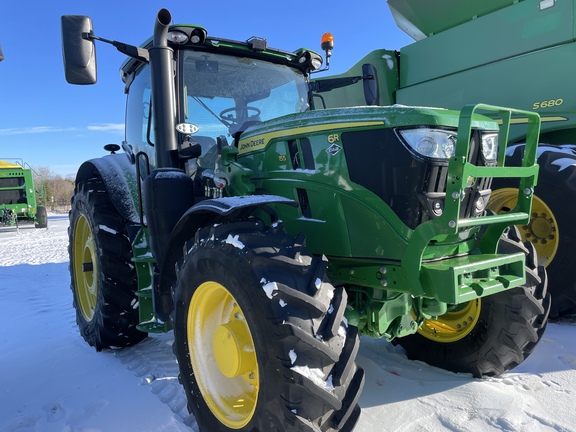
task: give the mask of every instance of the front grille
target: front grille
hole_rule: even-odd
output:
[[[426,160],[413,154],[400,140],[392,129],[378,129],[374,130],[345,132],[341,135],[350,177],[352,181],[368,189],[382,199],[408,227],[414,229],[423,222],[439,216],[443,212],[449,162]],[[476,204],[481,196],[487,201],[492,178],[478,178],[465,189],[461,209],[460,218],[466,218],[478,215]],[[480,134],[476,130],[472,136],[469,157],[469,162],[476,165],[485,165],[480,150]]]

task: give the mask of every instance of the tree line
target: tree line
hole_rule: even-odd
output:
[[[74,177],[70,176],[64,177],[51,171],[49,167],[43,166],[33,168],[34,181],[38,204],[46,207],[48,211],[57,212],[65,212],[70,210],[70,201],[74,191]]]

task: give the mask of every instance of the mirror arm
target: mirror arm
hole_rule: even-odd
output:
[[[140,61],[148,63],[149,61],[149,53],[147,49],[131,45],[116,41],[110,40],[97,36],[91,31],[89,32],[82,32],[82,38],[91,41],[96,40],[113,45],[120,52],[130,57]]]
[[[374,75],[366,75],[362,76],[358,76],[341,78],[328,79],[319,81],[314,81],[310,82],[310,89],[316,93],[332,91],[330,90],[334,89],[344,87],[355,84],[361,80],[369,80],[374,79]]]

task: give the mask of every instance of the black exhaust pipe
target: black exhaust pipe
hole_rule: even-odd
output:
[[[175,99],[175,87],[172,60],[174,51],[168,47],[167,40],[168,27],[171,22],[171,13],[166,9],[161,9],[158,13],[154,28],[153,45],[149,50],[151,72],[152,100],[152,105],[154,124],[154,142],[156,153],[156,168],[178,167],[177,149]]]

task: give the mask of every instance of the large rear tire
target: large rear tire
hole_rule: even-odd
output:
[[[526,262],[526,281],[525,285],[453,307],[449,312],[435,320],[426,320],[416,334],[402,338],[395,339],[394,343],[403,347],[410,359],[423,361],[431,365],[455,372],[471,373],[476,377],[493,376],[502,374],[523,362],[532,352],[542,337],[546,327],[550,304],[550,296],[547,292],[547,280],[545,270],[537,265],[535,249],[528,244],[524,246],[520,241],[518,232],[512,227],[510,236],[501,238],[499,246],[499,253],[512,253],[523,252],[527,255]]]
[[[99,351],[105,348],[129,346],[138,343],[148,335],[136,329],[139,320],[135,292],[137,286],[135,269],[131,261],[132,254],[130,241],[126,232],[125,222],[113,206],[105,186],[101,179],[95,178],[79,182],[72,200],[72,208],[70,212],[69,243],[71,286],[77,323],[82,337]]]
[[[343,316],[346,305],[346,292],[341,288],[335,289],[325,278],[326,260],[311,256],[277,225],[268,229],[256,221],[244,221],[204,228],[185,246],[185,255],[178,267],[174,296],[174,348],[180,368],[180,378],[187,396],[189,409],[194,415],[201,431],[351,431],[358,420],[360,409],[357,402],[364,380],[364,372],[354,364],[359,342],[357,328],[347,325]]]
[[[518,226],[524,240],[533,243],[538,253],[540,264],[545,266],[549,279],[549,291],[552,297],[550,316],[554,318],[576,313],[576,280],[570,270],[576,267],[576,226],[573,208],[570,204],[576,202],[576,156],[574,150],[558,146],[540,145],[538,163],[540,168],[538,183],[535,189],[531,218],[528,224]],[[517,189],[511,189],[512,184],[504,179],[496,179],[488,208],[498,213],[507,212],[517,204]],[[524,152],[524,145],[517,145],[506,163],[519,164]]]

